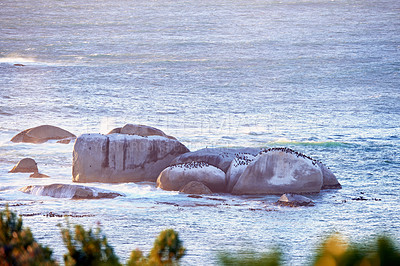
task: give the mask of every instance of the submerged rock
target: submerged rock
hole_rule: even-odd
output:
[[[271,194],[294,193],[316,193],[320,191],[323,181],[322,172],[316,161],[304,155],[287,148],[271,148],[260,153],[246,168],[235,184],[232,190],[232,194]]]
[[[30,178],[49,178],[49,176],[47,175],[36,172],[32,174],[31,173]]]
[[[100,189],[92,187],[88,187],[79,185],[59,184],[52,184],[50,185],[33,185],[24,187],[19,190],[23,192],[34,195],[41,196],[48,196],[58,198],[85,199],[92,199],[113,198],[124,195],[119,193]]]
[[[198,194],[196,195],[205,194],[212,194],[212,191],[205,185],[201,182],[195,181],[191,181],[182,188],[181,187],[180,192],[187,194]]]
[[[72,172],[74,182],[100,182],[109,183],[132,182],[148,181],[155,182],[162,170],[166,168],[174,158],[189,151],[183,144],[178,141],[161,136],[154,136],[144,137],[136,135],[116,134],[109,135],[93,134],[84,134],[77,138],[74,146]]]
[[[163,170],[159,176],[157,180],[157,186],[165,190],[179,191],[189,183],[193,181],[201,182],[209,188],[213,192],[223,192],[226,190],[225,179],[225,173],[220,169],[216,167],[203,162],[199,163],[195,162],[190,162],[192,163],[187,163],[170,166]]]
[[[33,173],[38,172],[38,169],[37,164],[34,159],[30,158],[25,158],[21,160],[13,167],[13,169],[8,172],[12,173]]]
[[[75,138],[77,137],[75,135],[61,128],[49,125],[43,125],[33,128],[27,129],[19,133],[10,140],[14,142],[36,143],[35,144],[43,143],[49,140],[57,140]]]
[[[306,197],[301,195],[291,194],[285,194],[280,197],[280,198],[276,203],[277,205],[293,207],[304,206],[314,206],[315,204],[312,200]]]
[[[197,151],[186,153],[174,159],[171,163],[171,165],[194,162],[204,162],[216,167],[222,170],[226,173],[231,163],[235,157],[239,154],[248,154],[255,155],[259,153],[261,149],[253,148],[206,148]]]

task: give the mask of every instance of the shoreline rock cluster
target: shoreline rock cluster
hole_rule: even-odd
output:
[[[53,139],[63,140],[76,138],[73,153],[72,176],[73,182],[93,182],[114,183],[147,181],[156,182],[157,186],[165,190],[172,190],[190,194],[230,193],[237,195],[266,194],[299,194],[318,193],[322,189],[336,189],[342,187],[331,170],[322,163],[289,148],[271,148],[267,149],[247,148],[207,148],[191,152],[187,147],[173,137],[169,136],[159,129],[143,125],[128,124],[123,127],[114,129],[106,135],[98,134],[83,134],[77,138],[71,133],[64,133],[62,129],[50,126],[42,126],[23,131],[14,137],[11,141],[29,141],[42,144],[44,140]],[[45,135],[46,128],[49,135]]]

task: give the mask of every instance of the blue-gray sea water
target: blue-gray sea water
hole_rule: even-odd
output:
[[[127,0],[75,1],[57,0],[0,0],[0,206],[9,203],[11,209],[24,216],[24,224],[30,227],[38,241],[51,247],[60,262],[65,251],[57,224],[65,222],[64,218],[42,216],[51,213],[86,217],[71,217],[69,222],[82,224],[87,228],[100,224],[122,262],[127,260],[131,251],[138,248],[148,253],[157,234],[165,228],[173,228],[179,232],[187,250],[182,265],[213,265],[219,251],[267,250],[276,244],[282,245],[287,265],[305,265],[323,236],[338,230],[352,241],[367,239],[379,233],[388,232],[400,240],[400,2],[396,0],[219,0],[215,1]],[[127,123],[136,123],[154,126],[175,137],[192,150],[209,147],[288,147],[322,161],[332,169],[343,186],[342,190],[329,190],[310,196],[316,204],[312,207],[291,208],[274,206],[277,196],[253,197],[215,195],[210,198],[197,199],[155,188],[154,184],[89,184],[124,193],[126,197],[102,200],[73,200],[27,195],[17,190],[23,186],[35,184],[72,183],[71,171],[73,143],[65,145],[52,142],[36,145],[9,142],[12,136],[25,129],[44,124],[59,126],[77,135],[85,133],[103,133]],[[28,174],[9,174],[9,170],[23,157],[32,157],[37,161],[40,172],[50,175],[50,179],[30,179]],[[352,200],[361,197],[369,200]]]

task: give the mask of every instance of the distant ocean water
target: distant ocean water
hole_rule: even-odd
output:
[[[275,244],[282,244],[287,264],[304,265],[322,237],[333,231],[340,231],[352,240],[361,240],[386,230],[400,240],[399,190],[400,185],[400,2],[396,0],[368,1],[325,0],[183,1],[110,1],[21,1],[1,0],[0,9],[0,205],[10,204],[11,209],[23,215],[34,213],[56,213],[90,216],[70,218],[71,222],[93,227],[99,222],[118,255],[125,261],[133,249],[149,250],[155,237],[162,229],[173,228],[179,232],[188,253],[183,260],[184,265],[214,265],[217,252],[247,250],[264,251]],[[310,197],[316,202],[316,207],[291,209],[274,206],[276,195],[254,198],[219,195],[212,197],[225,200],[227,205],[213,199],[195,199],[173,192],[162,191],[149,184],[87,184],[124,193],[126,197],[109,200],[78,201],[28,195],[18,191],[22,186],[35,184],[72,183],[71,170],[73,144],[63,145],[51,142],[39,145],[10,143],[12,136],[25,129],[43,124],[59,126],[78,135],[85,133],[103,133],[127,123],[138,123],[154,126],[177,138],[191,150],[207,147],[288,147],[322,161],[334,171],[343,186],[341,190],[325,191]],[[36,215],[23,217],[25,225],[30,226],[39,242],[51,246],[60,262],[64,252],[57,223],[64,223],[64,218]],[[29,179],[27,174],[8,174],[9,170],[23,157],[32,157],[38,162],[39,170],[52,178],[40,180]],[[361,196],[370,200],[364,201],[351,200]]]

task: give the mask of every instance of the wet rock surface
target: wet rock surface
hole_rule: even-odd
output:
[[[24,187],[19,190],[22,192],[39,196],[48,196],[58,198],[83,199],[95,199],[114,198],[119,196],[123,196],[122,194],[115,192],[100,189],[92,187],[88,187],[79,185],[59,184],[53,184],[49,185],[33,185]]]

